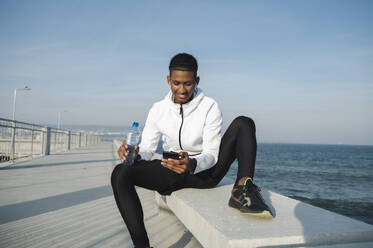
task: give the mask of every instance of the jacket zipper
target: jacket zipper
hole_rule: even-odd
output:
[[[183,108],[181,103],[180,106],[180,114],[182,118],[182,120],[179,131],[179,145],[181,150],[183,150],[181,143],[181,132],[183,124],[184,119],[183,112]]]
[[[180,106],[180,114],[182,118],[182,120],[179,131],[179,145],[181,150],[183,150],[181,143],[181,132],[183,124],[184,119],[183,112],[183,108],[181,103]],[[202,153],[200,151],[200,153],[189,155],[189,156],[193,157],[191,156],[196,156]]]

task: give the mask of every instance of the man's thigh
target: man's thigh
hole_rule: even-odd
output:
[[[161,165],[161,160],[153,160],[149,161],[143,160],[138,160],[131,168],[131,175],[133,175],[133,181],[135,185],[141,187],[152,190],[155,190],[163,194],[163,192],[173,191],[174,189],[178,188],[184,184],[185,177],[185,173],[179,174],[171,170],[166,168]]]

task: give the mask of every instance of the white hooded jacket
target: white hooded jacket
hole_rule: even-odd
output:
[[[211,98],[204,95],[201,89],[196,87],[194,92],[194,96],[192,100],[185,104],[177,104],[173,102],[171,90],[162,101],[154,103],[149,112],[142,134],[142,139],[139,145],[139,153],[142,159],[150,161],[157,147],[160,137],[163,142],[163,150],[179,152],[181,151],[188,152],[190,158],[196,158],[197,164],[194,174],[212,167],[217,161],[221,139],[222,115],[217,103]]]

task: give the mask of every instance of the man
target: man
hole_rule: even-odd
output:
[[[245,213],[264,216],[272,216],[269,208],[265,203],[260,194],[260,190],[252,181],[254,174],[257,144],[256,145],[255,125],[252,119],[242,116],[236,118],[230,125],[225,133],[221,137],[222,116],[217,103],[213,99],[206,96],[198,86],[200,79],[197,74],[198,64],[194,56],[184,53],[174,55],[170,62],[167,82],[171,90],[164,99],[154,104],[149,112],[142,135],[142,140],[139,146],[135,148],[136,154],[136,161],[133,166],[117,165],[112,173],[111,181],[115,198],[120,212],[133,240],[135,247],[149,247],[149,242],[144,225],[142,207],[135,189],[135,185],[157,191],[162,194],[169,194],[181,188],[212,188],[224,177],[234,160],[238,159],[238,168],[237,177],[228,205]],[[182,159],[173,159],[151,160],[160,138],[163,142],[163,150],[168,151],[177,151]],[[118,154],[122,162],[127,158],[127,145],[125,139],[122,146],[118,150]]]

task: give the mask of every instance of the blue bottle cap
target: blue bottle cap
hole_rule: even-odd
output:
[[[133,122],[132,128],[133,127],[138,127],[139,125],[139,123],[137,122]]]

